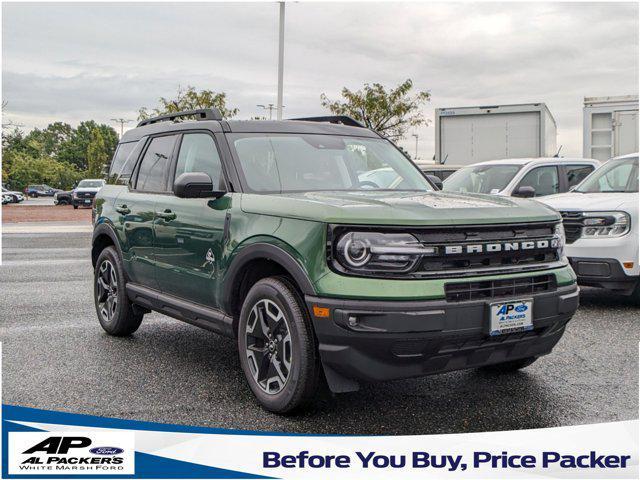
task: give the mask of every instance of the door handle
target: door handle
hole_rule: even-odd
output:
[[[132,211],[126,206],[128,205],[124,204],[122,205],[116,206],[115,209],[118,212],[125,215],[129,214]]]
[[[165,209],[164,211],[160,212],[155,212],[156,216],[165,220],[170,221],[176,219],[176,214],[174,213],[169,209]]]

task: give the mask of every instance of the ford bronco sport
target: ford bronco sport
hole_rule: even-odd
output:
[[[325,381],[333,392],[357,391],[360,383],[412,377],[466,368],[485,367],[505,371],[523,368],[554,348],[579,303],[575,276],[563,253],[564,234],[559,213],[532,200],[436,192],[420,170],[389,141],[345,116],[283,121],[224,121],[215,109],[174,113],[144,121],[123,136],[110,167],[110,183],[99,191],[95,204],[92,261],[95,268],[95,304],[100,325],[111,335],[128,335],[137,330],[146,312],[156,311],[236,339],[246,381],[262,406],[274,412],[289,412],[312,398],[319,384]],[[366,173],[388,167],[396,172],[389,184]]]

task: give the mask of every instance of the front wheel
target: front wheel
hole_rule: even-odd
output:
[[[122,263],[114,247],[107,247],[99,254],[94,273],[94,297],[97,316],[102,327],[108,334],[116,336],[128,336],[137,330],[143,318],[143,314],[136,310],[128,298],[126,292],[126,282]]]
[[[267,410],[278,413],[287,413],[301,407],[312,399],[318,387],[320,375],[320,364],[311,323],[302,300],[295,288],[287,279],[273,277],[261,280],[254,285],[246,296],[242,308],[238,328],[238,342],[240,361],[248,383],[254,395]]]

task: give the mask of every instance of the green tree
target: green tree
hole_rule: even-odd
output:
[[[103,176],[103,170],[110,158],[103,136],[98,128],[94,128],[91,133],[90,140],[87,148],[87,152],[86,156],[88,165],[87,171],[87,175],[92,178],[99,178]]]
[[[403,138],[409,128],[427,124],[420,107],[430,100],[430,93],[426,91],[412,93],[413,83],[409,78],[396,87],[388,90],[379,83],[365,84],[362,90],[353,91],[345,87],[341,91],[342,100],[330,100],[324,92],[321,96],[321,105],[336,115],[346,115],[358,120],[366,126],[392,139],[398,139]]]
[[[82,173],[78,171],[76,167],[67,163],[59,162],[48,156],[32,157],[27,154],[19,152],[13,152],[14,157],[11,165],[6,173],[7,182],[13,188],[22,190],[27,184],[45,183],[56,188],[69,189],[82,177]]]
[[[226,102],[226,93],[223,92],[217,93],[211,90],[205,90],[197,91],[193,86],[187,86],[186,89],[179,87],[175,98],[169,99],[162,97],[158,100],[158,107],[150,109],[144,107],[140,108],[138,120],[141,120],[160,115],[182,111],[215,107],[219,110],[223,118],[231,118],[238,114],[238,108],[228,108]]]
[[[41,130],[36,128],[30,132],[27,136],[28,141],[36,142],[39,146],[42,154],[55,157],[59,154],[60,150],[65,144],[71,140],[73,133],[71,125],[61,122],[56,122],[48,125],[46,128]]]
[[[68,141],[64,142],[60,147],[56,158],[57,160],[75,165],[80,170],[87,170],[89,167],[87,157],[87,150],[94,130],[98,130],[103,139],[108,158],[112,158],[118,142],[118,135],[115,129],[110,126],[103,124],[99,124],[92,120],[82,122],[73,131]]]

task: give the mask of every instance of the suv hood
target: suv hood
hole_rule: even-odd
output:
[[[582,211],[598,211],[615,210],[629,204],[637,204],[638,200],[638,193],[582,193],[571,192],[567,193],[542,197],[538,200],[557,210]]]
[[[241,202],[242,210],[248,213],[294,218],[330,223],[385,225],[439,225],[508,223],[517,222],[552,221],[560,218],[559,214],[550,208],[531,200],[488,195],[439,192],[388,192],[361,191],[355,192],[325,191],[315,192],[265,195],[255,194],[243,194]]]

